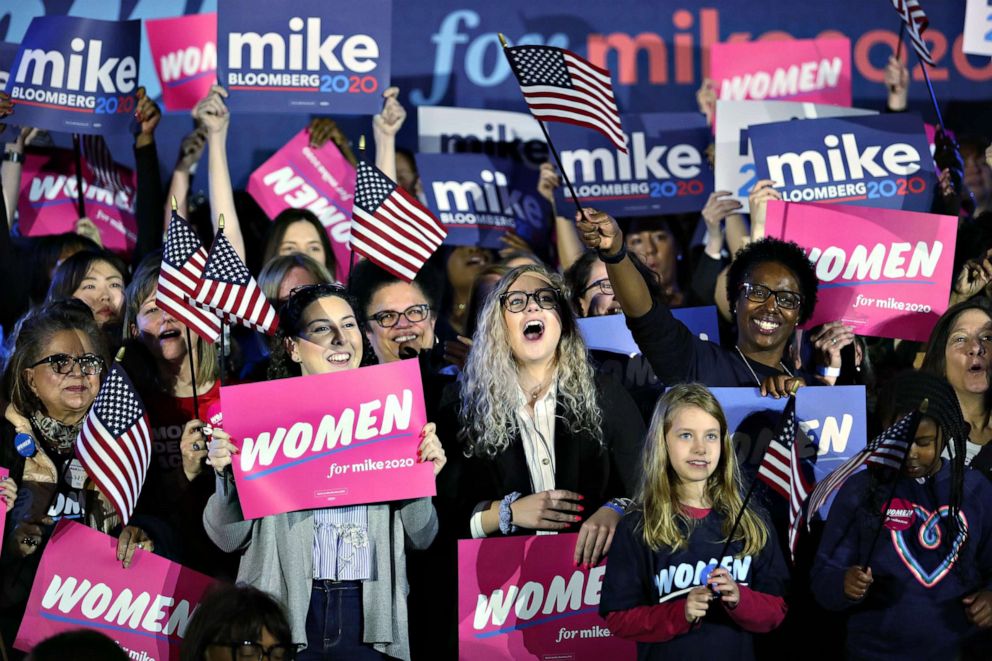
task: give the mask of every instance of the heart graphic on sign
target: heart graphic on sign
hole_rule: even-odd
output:
[[[960,513],[961,528],[949,552],[932,571],[925,570],[907,543],[907,535],[911,531],[894,530],[890,531],[894,547],[900,558],[916,579],[927,588],[933,587],[943,579],[953,566],[959,551],[967,536],[968,525],[966,517]],[[920,523],[916,536],[920,545],[927,550],[940,548],[943,533],[939,525],[940,520],[949,516],[949,506],[945,505],[932,512],[914,503],[913,507],[917,518]]]

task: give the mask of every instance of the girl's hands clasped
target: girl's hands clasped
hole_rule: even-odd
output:
[[[718,567],[711,572],[707,580],[708,585],[716,592],[720,593],[720,598],[724,605],[732,609],[738,605],[740,598],[740,592],[739,587],[732,577],[729,571],[722,567]]]

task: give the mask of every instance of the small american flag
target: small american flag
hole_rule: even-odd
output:
[[[817,484],[811,495],[808,513],[808,522],[822,508],[831,494],[842,486],[845,481],[866,463],[879,466],[884,466],[898,470],[903,464],[903,460],[915,435],[921,415],[918,411],[914,411],[898,421],[869,443],[863,450],[846,461]]]
[[[82,426],[75,448],[76,455],[89,476],[100,490],[111,501],[125,526],[132,515],[144,482],[151,459],[151,442],[150,425],[143,405],[126,373],[116,362],[103,384]]]
[[[129,194],[134,192],[123,180],[105,140],[102,135],[88,135],[82,135],[82,149],[87,165],[93,173],[96,185],[112,191],[116,194],[123,192]]]
[[[803,518],[803,507],[812,486],[812,482],[803,469],[800,453],[804,441],[808,441],[804,433],[798,429],[795,411],[795,397],[792,396],[783,412],[775,435],[765,453],[758,472],[758,477],[776,492],[789,501],[789,548],[794,561],[800,525]]]
[[[614,143],[619,150],[625,153],[627,139],[622,129],[609,71],[594,65],[571,51],[549,46],[517,46],[505,48],[506,54],[532,114],[539,120],[563,122],[587,127],[600,132]]]
[[[275,334],[278,326],[278,316],[226,236],[220,231],[216,236],[205,265],[201,284],[195,296],[197,303],[228,320],[268,334]]]
[[[357,172],[350,242],[352,249],[379,266],[408,282],[412,281],[422,266],[443,242],[446,232],[443,224],[412,196],[399,187],[378,169],[360,161]]]
[[[928,26],[929,21],[918,0],[892,0],[893,7],[899,14],[906,26],[906,30],[911,40],[912,46],[922,61],[931,66],[935,65],[922,35]]]
[[[161,308],[211,344],[220,338],[221,318],[196,304],[194,298],[201,285],[203,268],[207,260],[207,254],[194,229],[174,211],[168,228],[158,284],[156,299]]]

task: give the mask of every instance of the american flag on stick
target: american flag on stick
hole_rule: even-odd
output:
[[[868,444],[863,450],[846,461],[817,484],[810,497],[807,520],[811,521],[813,517],[823,506],[833,492],[840,488],[847,479],[866,464],[888,467],[897,470],[901,468],[903,460],[916,433],[921,415],[920,411],[914,411],[899,420]]]
[[[571,51],[551,46],[513,46],[504,49],[531,112],[537,120],[562,122],[583,126],[596,130],[611,140],[620,151],[627,153],[626,142],[613,92],[610,72],[589,62]]]
[[[124,182],[103,136],[86,134],[82,136],[82,149],[87,165],[93,173],[95,181],[100,187],[110,190],[117,194],[122,192],[133,193],[133,189]]]
[[[149,421],[142,402],[129,378],[119,363],[115,362],[109,374],[103,383],[81,429],[75,448],[76,455],[89,476],[100,490],[111,501],[125,526],[133,513],[150,464],[152,447]]]
[[[923,38],[923,33],[929,25],[929,21],[918,0],[892,0],[893,7],[902,18],[914,49],[922,61],[929,65],[934,66],[935,64]]]
[[[202,280],[195,297],[197,303],[229,321],[272,335],[276,332],[278,325],[278,316],[224,233],[218,231],[204,267]]]
[[[783,412],[775,435],[765,453],[758,471],[758,477],[789,502],[789,533],[788,537],[791,556],[795,559],[800,524],[803,518],[803,506],[813,485],[812,481],[803,469],[800,453],[803,445],[802,441],[807,441],[805,434],[798,428],[795,411],[795,397],[792,396]]]
[[[353,209],[350,243],[352,249],[379,266],[408,282],[412,281],[422,266],[442,243],[447,233],[442,223],[415,198],[405,191],[374,166],[363,161],[358,164]]]
[[[203,268],[207,260],[207,254],[194,229],[174,211],[168,228],[159,277],[156,298],[158,306],[211,344],[220,338],[221,318],[196,304],[194,298],[201,286]]]

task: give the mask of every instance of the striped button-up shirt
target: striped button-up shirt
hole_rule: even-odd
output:
[[[368,533],[368,519],[366,506],[360,505],[314,510],[313,578],[331,580],[367,580],[372,578],[373,556],[374,548]]]

